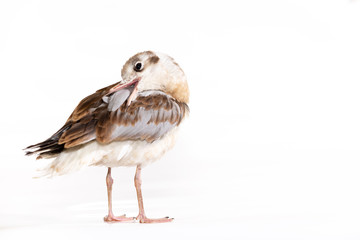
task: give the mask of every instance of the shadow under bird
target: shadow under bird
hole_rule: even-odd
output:
[[[42,142],[26,148],[26,155],[37,154],[37,159],[44,158],[53,158],[52,162],[44,169],[44,175],[53,176],[65,174],[79,169],[84,166],[104,166],[108,168],[106,179],[108,198],[108,215],[103,218],[105,222],[132,222],[136,219],[141,223],[152,223],[169,222],[174,219],[168,217],[156,219],[147,218],[144,211],[143,200],[141,190],[141,169],[148,164],[162,157],[164,153],[174,146],[179,126],[188,114],[189,89],[184,72],[172,58],[164,54],[147,51],[136,54],[127,61],[121,70],[122,81],[101,89],[81,100],[64,125],[48,139]],[[111,168],[120,166],[136,166],[135,181],[139,210],[138,216],[134,218],[124,216],[114,216],[112,209],[112,188],[113,180],[111,176]]]

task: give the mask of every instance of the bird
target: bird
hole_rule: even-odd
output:
[[[166,54],[152,51],[144,51],[136,54],[127,60],[122,68],[120,81],[99,90],[81,100],[62,127],[50,137],[44,141],[25,148],[25,155],[35,155],[37,159],[53,159],[43,170],[43,176],[58,176],[78,170],[85,166],[103,166],[107,168],[106,180],[108,203],[108,213],[103,220],[109,223],[120,222],[159,223],[170,222],[174,219],[168,217],[160,218],[148,218],[145,214],[141,186],[141,171],[147,165],[159,159],[174,146],[180,126],[189,115],[189,87],[184,71],[174,59]],[[136,167],[134,180],[137,196],[139,211],[137,217],[115,216],[112,210],[112,191],[113,179],[111,173],[112,168],[121,166]]]

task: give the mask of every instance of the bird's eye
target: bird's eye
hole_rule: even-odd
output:
[[[143,68],[143,64],[140,62],[136,62],[134,66],[134,70],[138,72],[142,70]]]

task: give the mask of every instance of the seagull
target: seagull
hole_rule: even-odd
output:
[[[170,149],[174,146],[179,127],[189,113],[189,88],[185,74],[178,64],[168,55],[151,51],[145,51],[132,56],[124,65],[121,72],[122,80],[116,83],[101,89],[81,100],[63,126],[47,140],[24,148],[26,155],[36,155],[38,159],[53,159],[48,166],[44,168],[44,176],[57,176],[78,170],[84,166],[107,166],[106,182],[108,199],[108,214],[104,218],[104,222],[124,222],[157,223],[170,222],[174,219],[168,217],[155,219],[147,218],[145,214],[141,186],[141,174],[142,168],[160,158]],[[111,168],[121,166],[137,166],[134,179],[139,209],[138,217],[114,216],[112,209],[112,190],[113,180],[111,174]]]

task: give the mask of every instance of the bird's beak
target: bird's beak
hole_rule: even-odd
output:
[[[118,91],[125,88],[129,88],[131,92],[130,96],[128,98],[127,103],[128,107],[132,101],[136,98],[137,94],[137,86],[139,82],[141,79],[141,77],[138,77],[127,83],[120,83],[116,85],[110,89],[108,94],[110,94],[114,92]]]
[[[128,87],[136,89],[137,85],[141,79],[142,78],[138,77],[127,83],[120,83],[116,85],[110,89],[108,94],[110,94],[117,91]]]

